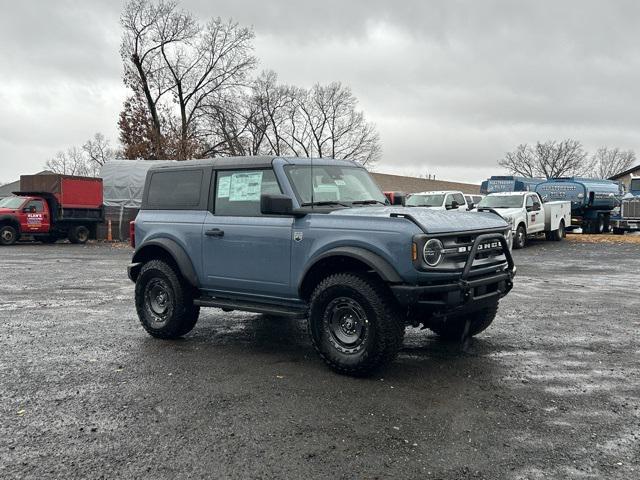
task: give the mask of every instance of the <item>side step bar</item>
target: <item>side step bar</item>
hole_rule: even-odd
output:
[[[236,310],[248,312],[267,314],[282,316],[302,317],[308,315],[308,310],[306,306],[287,306],[253,302],[247,301],[208,297],[202,297],[194,300],[194,305],[198,306],[219,308],[227,310]]]

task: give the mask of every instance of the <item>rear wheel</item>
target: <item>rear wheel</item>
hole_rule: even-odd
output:
[[[190,287],[181,279],[171,266],[161,260],[152,260],[145,264],[142,268],[136,282],[135,293],[136,308],[141,324],[149,334],[157,338],[170,339],[179,337],[191,331],[197,322],[200,309],[193,304],[193,298]]]
[[[6,225],[1,227],[0,228],[0,244],[6,246],[12,245],[17,242],[18,238],[18,234],[17,229],[10,225]]]
[[[341,373],[356,375],[366,374],[376,370],[394,359],[402,344],[405,324],[390,294],[380,282],[365,275],[353,273],[338,273],[325,278],[316,288],[311,298],[309,324],[310,334],[313,345],[325,362],[333,369]]]
[[[525,225],[520,224],[517,228],[513,241],[513,248],[516,249],[523,249],[526,243],[526,230],[524,226]]]
[[[461,315],[453,315],[449,316],[443,321],[438,321],[429,325],[429,328],[445,340],[459,340],[479,334],[491,325],[497,313],[499,302],[495,300],[495,303],[476,311]]]
[[[562,241],[566,236],[565,226],[563,221],[562,219],[560,223],[558,229],[552,232],[551,231],[550,239],[554,241]]]
[[[87,242],[89,238],[89,229],[81,224],[80,226],[76,226],[71,228],[68,234],[68,238],[71,243],[76,244],[83,244]]]
[[[616,235],[624,235],[625,231],[622,229],[614,227],[613,230],[613,234]]]

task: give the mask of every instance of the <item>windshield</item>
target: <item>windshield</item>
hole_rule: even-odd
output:
[[[357,202],[375,203],[387,204],[386,198],[365,169],[356,167],[317,165],[313,165],[313,179],[311,166],[305,165],[292,165],[284,168],[301,205],[307,204],[330,203],[342,204],[350,207],[350,203]],[[312,199],[311,185],[313,181],[313,197]]]
[[[17,209],[22,205],[25,200],[24,198],[18,197],[8,197],[1,200],[0,201],[0,208]]]
[[[507,196],[499,195],[494,196],[490,195],[482,199],[477,206],[479,208],[520,208],[523,204],[523,200],[524,196],[520,195],[511,195]]]
[[[422,195],[416,194],[409,197],[406,202],[406,206],[425,207],[438,207],[443,205],[444,199],[444,195],[440,194]]]

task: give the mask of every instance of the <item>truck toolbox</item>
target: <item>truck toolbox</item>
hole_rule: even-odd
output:
[[[20,190],[23,192],[45,192],[53,194],[61,205],[65,208],[76,208],[97,209],[101,208],[103,201],[103,190],[102,179],[98,178],[53,174],[49,175],[24,175],[20,177]]]

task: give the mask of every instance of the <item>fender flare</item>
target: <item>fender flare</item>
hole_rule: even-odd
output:
[[[352,258],[358,260],[367,265],[379,275],[383,281],[391,283],[403,283],[402,278],[390,263],[379,255],[364,248],[358,247],[336,247],[325,252],[314,258],[312,262],[305,269],[299,280],[298,289],[300,291],[305,279],[312,268],[321,261],[328,258],[343,256]]]
[[[160,238],[147,241],[138,248],[135,252],[132,259],[132,266],[130,276],[136,277],[145,259],[145,253],[152,247],[160,248],[166,252],[173,259],[180,271],[183,277],[188,283],[194,287],[198,287],[199,283],[197,275],[192,263],[189,257],[185,251],[176,241],[165,238]]]

